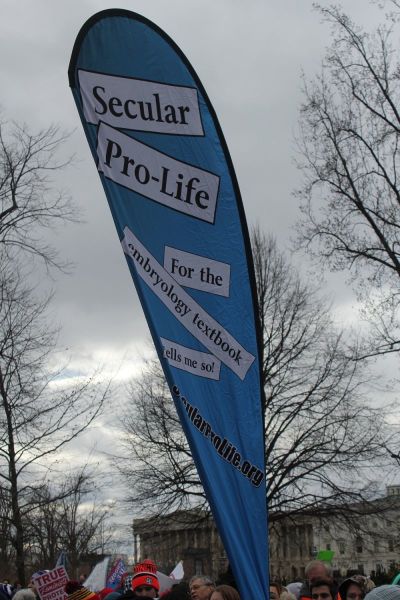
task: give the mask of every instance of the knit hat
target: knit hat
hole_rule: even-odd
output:
[[[302,586],[302,582],[291,582],[293,583],[289,583],[286,587],[289,592],[294,595],[296,599],[298,599],[300,595],[300,591]],[[344,600],[344,599],[345,598],[341,599]]]
[[[396,585],[389,585],[385,585],[379,586],[373,589],[366,595],[364,600],[400,600],[400,586]]]
[[[157,573],[157,568],[155,564],[152,560],[147,559],[144,561],[136,565],[133,570],[132,589],[134,591],[141,586],[149,586],[154,588],[158,593],[160,586],[156,573]]]
[[[65,585],[65,591],[68,597],[68,600],[99,600],[99,596],[85,587],[81,585],[78,581],[70,580]]]

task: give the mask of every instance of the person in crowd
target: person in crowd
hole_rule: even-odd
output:
[[[300,590],[299,596],[299,600],[311,600],[310,585],[311,581],[316,580],[324,580],[332,582],[332,570],[324,561],[315,560],[308,563],[305,568],[305,579]]]
[[[336,596],[335,589],[334,591],[332,580],[322,579],[312,579],[309,585],[310,592],[312,600],[335,600]]]
[[[120,584],[120,588],[122,588],[122,591],[125,592],[132,588],[131,587],[132,580],[133,578],[133,574],[127,572],[122,575],[122,576]]]
[[[191,598],[193,600],[210,600],[212,594],[215,589],[215,584],[212,579],[206,576],[200,576],[196,575],[190,579],[189,585]]]
[[[375,583],[374,582],[369,575],[366,579],[366,584],[365,589],[366,587],[366,593],[370,592],[370,591],[376,587]]]
[[[113,592],[106,596],[104,600],[134,600],[140,598],[134,592],[132,588],[132,582],[134,575],[126,573],[123,577],[119,588]]]
[[[98,595],[82,585],[81,585],[79,581],[75,580],[69,580],[65,585],[65,591],[68,597],[68,600],[100,600]]]
[[[0,584],[0,600],[11,600],[12,597],[15,591],[15,589],[9,582],[8,584],[8,580],[4,580],[4,582]]]
[[[283,589],[282,585],[278,583],[273,581],[274,582],[270,582],[270,600],[279,600]]]
[[[300,591],[302,587],[302,582],[293,582],[291,583],[290,583],[286,586],[289,593],[290,593],[294,596],[295,600],[299,600]]]
[[[283,586],[282,589],[280,596],[280,600],[297,600],[296,596],[290,592],[287,588],[288,587]]]
[[[123,590],[114,590],[116,591],[112,591],[105,596],[104,599],[105,600],[119,600],[122,598],[123,594]]]
[[[131,586],[136,597],[143,598],[157,598],[160,589],[160,585],[157,576],[157,568],[154,562],[149,559],[147,559],[136,565],[133,570],[133,576]]]
[[[124,588],[120,594],[118,591],[112,593],[107,596],[104,600],[133,600],[137,598],[138,598],[131,587],[130,588],[126,590]],[[116,592],[119,596],[115,596]]]
[[[400,600],[400,585],[383,585],[374,588],[365,595],[365,600]]]
[[[28,588],[22,588],[16,592],[13,597],[13,600],[16,598],[16,600],[36,600],[36,596],[32,589]]]
[[[121,582],[120,587],[117,591],[121,591],[122,594],[124,594],[128,592],[128,591],[132,591],[132,584],[133,574],[132,574],[127,573],[123,575]]]
[[[238,592],[234,587],[227,585],[219,585],[214,590],[211,595],[210,600],[241,600]]]
[[[341,600],[363,600],[368,590],[367,585],[368,582],[366,577],[362,575],[355,575],[343,581],[339,587],[339,592]]]
[[[28,587],[34,592],[36,599],[36,600],[40,600],[40,597],[37,589],[34,583],[34,580],[38,577],[50,572],[46,569],[43,570],[39,570],[33,573],[31,577],[29,584],[28,582]]]
[[[160,597],[161,600],[190,600],[190,594],[189,585],[186,581],[182,581],[173,585],[171,589],[163,593]]]

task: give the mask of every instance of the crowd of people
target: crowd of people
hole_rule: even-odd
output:
[[[147,559],[135,566],[131,575],[126,574],[122,579],[117,589],[105,588],[97,592],[92,591],[79,581],[68,581],[65,586],[66,600],[138,600],[142,598],[166,600],[241,600],[238,590],[232,585],[218,585],[209,577],[197,574],[188,581],[183,580],[174,584],[168,589],[161,592],[156,566],[153,561]],[[324,562],[315,560],[306,565],[304,581],[292,582],[285,586],[277,582],[270,582],[270,600],[400,600],[400,585],[383,585],[376,587],[371,579],[362,575],[355,575],[339,582],[334,579],[330,567]],[[0,587],[0,600],[38,600],[37,593],[34,588],[18,589],[4,582]],[[262,600],[253,597],[250,589],[245,600]]]
[[[293,582],[284,587],[276,583],[271,582],[270,587],[270,600],[400,600],[400,585],[384,585],[376,587],[374,583],[370,578],[363,575],[354,575],[340,582],[336,581],[333,577],[332,571],[328,564],[322,561],[315,560],[310,562],[305,569],[305,580],[302,582]]]
[[[362,575],[355,575],[340,582],[335,581],[330,568],[327,563],[315,560],[309,563],[305,569],[305,580],[301,582],[293,582],[284,587],[278,582],[270,582],[270,600],[400,600],[400,585],[385,585],[376,587],[371,579]],[[202,575],[196,575],[187,582],[182,581],[174,585],[168,590],[160,594],[160,584],[157,577],[157,568],[153,561],[147,560],[134,567],[133,574],[125,578],[123,585],[118,591],[111,591],[103,590],[98,594],[98,598],[92,597],[73,596],[69,595],[68,600],[138,600],[142,598],[147,598],[165,600],[241,600],[238,590],[229,584],[218,585],[209,577]],[[260,600],[252,597],[250,589],[245,599]]]

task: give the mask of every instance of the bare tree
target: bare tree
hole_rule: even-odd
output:
[[[103,553],[112,539],[111,528],[106,532],[108,519],[111,517],[113,505],[109,504],[99,504],[93,496],[97,483],[83,471],[68,481],[67,485],[74,491],[60,502],[61,530],[61,539],[71,567],[71,571],[77,578],[77,571],[79,563],[82,559],[92,553]],[[86,507],[82,506],[86,500]]]
[[[10,516],[10,507],[9,496],[6,489],[0,486],[0,567],[1,579],[3,580],[10,577],[10,565],[14,564],[15,553],[12,541],[12,528]]]
[[[111,538],[111,529],[108,525],[108,521],[112,513],[112,505],[108,504],[100,506],[96,500],[96,484],[94,476],[88,473],[86,466],[76,474],[65,477],[60,485],[46,483],[39,488],[35,490],[30,501],[31,508],[24,521],[30,548],[30,562],[38,568],[53,568],[62,549],[66,553],[68,564],[68,572],[70,577],[77,578],[78,564],[89,555],[104,552],[106,544]]]
[[[27,510],[24,515],[23,523],[25,539],[25,547],[30,548],[25,553],[25,562],[29,564],[32,573],[37,570],[46,568],[50,569],[54,567],[62,547],[60,539],[61,535],[61,525],[59,515],[59,508],[60,496],[64,495],[64,490],[54,490],[51,484],[45,482],[34,488],[27,504]]]
[[[326,305],[318,298],[316,290],[302,284],[297,274],[278,250],[274,240],[255,231],[253,235],[253,250],[263,336],[263,374],[265,394],[265,424],[268,503],[271,521],[302,514],[347,516],[357,512],[376,509],[373,503],[366,504],[376,493],[374,466],[381,469],[390,459],[385,446],[395,447],[394,431],[385,423],[385,406],[376,410],[367,403],[368,380],[365,369],[358,360],[349,361],[341,333],[335,331]],[[119,463],[130,492],[129,501],[156,514],[182,508],[206,506],[206,499],[195,469],[167,387],[157,362],[151,362],[140,380],[134,383],[130,391],[129,411],[123,422],[127,459]]]
[[[263,336],[263,374],[265,397],[265,426],[268,504],[273,519],[281,514],[311,513],[315,515],[334,512],[347,513],[349,504],[368,498],[367,486],[372,491],[371,480],[360,482],[356,474],[375,461],[387,461],[383,444],[386,439],[385,422],[381,416],[385,409],[375,410],[369,406],[365,398],[368,376],[357,362],[348,360],[348,349],[343,340],[343,333],[336,331],[326,302],[318,297],[316,289],[301,282],[300,277],[278,250],[274,239],[256,230],[253,234],[253,252]]]
[[[298,192],[303,216],[299,226],[299,244],[308,250],[316,261],[334,271],[347,270],[360,299],[365,302],[364,315],[373,327],[365,355],[395,352],[400,350],[399,295],[400,261],[400,212],[399,167],[400,117],[399,62],[397,58],[397,39],[394,35],[399,23],[398,2],[391,2],[398,15],[392,13],[385,25],[378,27],[374,33],[368,34],[356,25],[337,7],[318,7],[319,12],[332,28],[333,37],[319,76],[313,80],[304,82],[304,101],[300,111],[299,166],[304,176],[304,184]]]
[[[40,257],[48,267],[53,266],[63,267],[67,263],[58,259],[56,250],[45,240],[46,232],[54,228],[57,223],[76,220],[77,212],[70,198],[65,193],[54,190],[51,185],[51,175],[56,171],[66,166],[70,161],[58,161],[56,157],[67,137],[55,125],[33,134],[25,127],[14,124],[0,123],[0,245],[2,250],[12,254],[12,258],[22,254]]]
[[[187,509],[195,502],[196,506],[206,506],[207,502],[191,454],[158,359],[148,360],[143,376],[131,382],[128,392],[128,400],[126,413],[121,421],[121,425],[125,434],[122,438],[123,451],[116,462],[117,468],[121,471],[127,490],[127,500],[135,506],[149,508],[155,514],[165,514],[172,510]]]
[[[49,240],[57,225],[77,219],[77,211],[68,195],[53,188],[52,175],[69,164],[71,159],[59,160],[67,135],[54,125],[32,134],[28,127],[12,123],[0,123],[0,465],[1,517],[16,560],[18,579],[23,583],[25,579],[25,550],[34,540],[29,539],[32,529],[32,512],[45,511],[48,540],[54,537],[56,532],[50,530],[57,525],[57,514],[51,509],[61,510],[58,502],[79,492],[77,481],[70,481],[71,490],[63,486],[56,494],[51,469],[52,458],[91,424],[100,413],[108,391],[108,386],[96,383],[96,374],[86,378],[69,379],[61,368],[57,373],[49,367],[54,360],[57,331],[50,323],[48,311],[50,297],[42,298],[24,282],[38,280],[44,273],[37,271],[38,260],[49,269],[54,267],[64,270],[68,267],[67,261],[61,259]],[[55,548],[50,544],[46,552],[53,555]]]
[[[52,372],[49,367],[56,340],[56,332],[50,327],[47,312],[48,298],[40,301],[23,282],[22,276],[16,265],[11,269],[7,260],[0,267],[0,475],[1,487],[9,494],[10,506],[10,522],[14,530],[13,542],[15,550],[18,579],[23,583],[25,579],[24,554],[25,541],[24,516],[32,510],[32,493],[48,476],[51,457],[88,427],[101,412],[108,388],[96,383],[94,377],[62,385],[60,379],[63,371]]]

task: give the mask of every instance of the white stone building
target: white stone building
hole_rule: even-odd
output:
[[[400,565],[400,486],[387,486],[386,497],[374,501],[373,505],[355,505],[351,508],[352,524],[334,516],[327,516],[323,519],[301,516],[274,519],[274,515],[270,515],[270,574],[272,579],[288,582],[302,580],[306,564],[316,558],[319,551],[327,550],[334,552],[331,565],[336,576],[341,577],[357,572],[368,575],[372,573],[387,572],[395,565]],[[204,572],[217,578],[220,573],[226,570],[228,563],[226,555],[212,518],[204,512],[194,511],[180,511],[154,521],[150,519],[137,519],[133,522],[135,561],[149,556],[166,572],[183,559],[186,577]]]
[[[310,517],[298,517],[294,523],[292,519],[285,519],[272,526],[270,534],[270,571],[273,578],[289,581],[301,580],[304,576],[304,568],[307,563],[317,557],[319,551],[327,550],[334,552],[331,565],[337,576],[345,576],[350,573],[358,572],[367,575],[372,573],[387,572],[395,565],[400,565],[400,485],[386,487],[386,497],[373,502],[376,514],[361,514],[369,511],[368,507],[353,505],[351,524],[338,517],[327,517],[323,519],[317,519]]]

